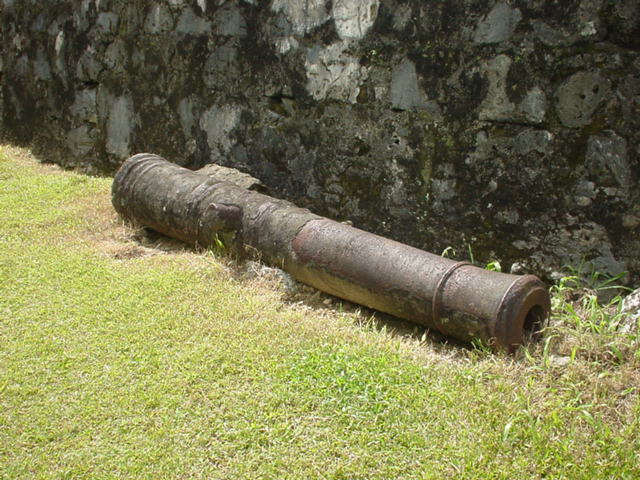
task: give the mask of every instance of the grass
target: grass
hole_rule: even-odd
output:
[[[268,275],[246,276],[242,266],[207,252],[197,253],[161,239],[152,240],[122,225],[109,205],[110,179],[92,178],[38,163],[25,151],[4,145],[0,151],[0,478],[193,478],[248,479],[609,478],[640,477],[640,366],[637,331],[619,334],[616,306],[600,307],[577,285],[568,281],[555,287],[553,321],[541,342],[510,357],[438,342],[427,334],[375,320],[346,304],[325,308],[327,296],[293,296]]]

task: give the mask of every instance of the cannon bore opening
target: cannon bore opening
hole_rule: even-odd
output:
[[[547,317],[547,311],[540,305],[534,305],[528,312],[525,317],[523,327],[523,337],[524,343],[537,340],[541,335],[543,327]]]

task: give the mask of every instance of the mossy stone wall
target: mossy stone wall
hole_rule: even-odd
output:
[[[635,0],[530,1],[446,0],[226,0],[5,0],[2,9],[2,115],[4,136],[31,145],[63,165],[111,174],[128,155],[146,150],[193,168],[212,162],[242,169],[263,180],[276,194],[325,215],[438,253],[450,245],[463,257],[472,250],[478,260],[500,259],[504,267],[554,277],[563,265],[584,263],[610,275],[628,271],[640,275],[640,7]]]

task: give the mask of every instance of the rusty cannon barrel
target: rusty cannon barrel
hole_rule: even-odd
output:
[[[548,290],[538,278],[532,275],[518,276],[489,271],[465,262],[458,262],[316,215],[289,202],[271,197],[236,184],[231,176],[185,169],[153,154],[139,154],[128,159],[116,174],[112,189],[112,203],[120,215],[139,224],[188,243],[206,247],[221,243],[240,253],[257,252],[262,261],[285,270],[298,280],[335,296],[412,321],[464,341],[483,340],[498,350],[511,352],[536,334],[547,320],[550,309]]]

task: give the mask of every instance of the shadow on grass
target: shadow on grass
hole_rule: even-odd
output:
[[[436,331],[389,314],[369,308],[329,294],[297,281],[284,271],[250,259],[242,259],[228,252],[214,252],[210,249],[198,248],[164,235],[150,228],[130,225],[131,239],[140,246],[140,257],[151,249],[161,253],[169,254],[189,251],[198,254],[211,254],[226,267],[233,278],[241,283],[253,282],[257,281],[280,293],[280,299],[287,306],[291,308],[302,306],[317,315],[325,313],[336,315],[348,315],[359,328],[386,333],[395,338],[428,344],[431,349],[438,353],[445,353],[449,356],[467,356],[469,352],[476,348],[472,345],[446,336]]]

